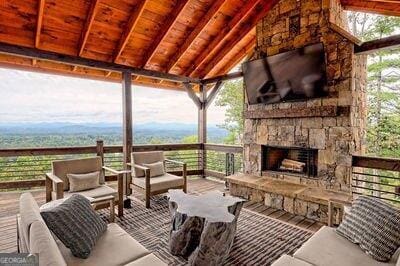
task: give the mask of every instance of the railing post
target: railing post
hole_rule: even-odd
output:
[[[123,122],[123,167],[125,170],[128,169],[128,165],[126,164],[130,162],[130,156],[132,149],[133,140],[132,117],[132,73],[128,71],[122,73],[122,100]],[[129,187],[130,181],[130,175],[126,174],[124,179],[124,187],[123,191],[125,195],[129,195],[131,191]]]
[[[104,165],[104,144],[103,140],[97,140],[96,143],[96,152],[97,156],[100,156],[102,160],[102,164]]]
[[[206,159],[206,155],[205,144],[207,141],[207,111],[206,107],[207,95],[206,87],[204,85],[200,85],[200,103],[201,101],[200,107],[198,110],[198,140],[201,145],[201,147],[199,159],[199,167],[201,170],[203,179],[205,176],[205,172],[207,160]]]

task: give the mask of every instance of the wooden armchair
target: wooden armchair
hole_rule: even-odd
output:
[[[64,198],[76,193],[92,198],[101,198],[106,196],[113,195],[118,205],[118,216],[123,216],[123,174],[120,172],[108,167],[103,166],[101,157],[97,156],[92,158],[78,159],[54,161],[52,163],[52,172],[46,174],[45,184],[46,188],[46,202],[53,200]],[[69,182],[66,174],[82,174],[100,171],[100,186],[95,188],[77,192],[69,192]],[[105,184],[105,170],[117,175],[118,187],[118,191],[110,187]],[[109,207],[108,206],[99,205],[98,208]]]
[[[172,160],[165,159],[162,151],[157,151],[153,152],[135,152],[131,153],[131,165],[130,163],[132,174],[132,181],[130,186],[133,190],[134,186],[144,191],[145,195],[145,202],[146,208],[150,208],[150,196],[164,193],[171,189],[182,189],[186,194],[187,190],[187,167],[186,163]],[[182,177],[165,172],[165,162],[169,162],[182,165]],[[163,162],[164,172],[163,174],[156,176],[152,176],[151,169],[147,165],[156,163],[159,162]]]

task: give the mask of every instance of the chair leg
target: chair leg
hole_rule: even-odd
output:
[[[145,204],[146,208],[150,208],[150,191],[148,190],[146,190],[145,200]]]

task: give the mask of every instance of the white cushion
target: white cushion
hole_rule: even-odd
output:
[[[47,266],[58,265],[60,266],[67,265],[51,233],[47,227],[44,221],[37,221],[32,223],[30,233],[30,246],[29,253],[39,253],[39,265],[42,266],[46,265]]]
[[[150,163],[145,163],[142,165],[150,169],[150,177],[152,177],[161,176],[165,174],[165,169],[163,161],[158,161],[160,162]]]
[[[292,257],[288,255],[282,255],[278,260],[274,262],[271,266],[313,266],[313,265],[298,259]]]
[[[93,189],[83,191],[75,192],[64,192],[64,197],[68,197],[74,194],[79,194],[85,196],[89,198],[97,198],[106,196],[111,195],[115,196],[117,199],[118,195],[118,192],[114,189],[106,185],[100,185],[100,186]]]
[[[99,186],[99,181],[100,173],[101,172],[97,171],[95,172],[83,174],[67,174],[67,177],[69,181],[69,192],[76,192],[95,188]]]
[[[154,255],[153,254],[149,254],[132,262],[125,265],[126,266],[166,266],[167,264],[162,261]]]
[[[115,223],[110,223],[108,227],[107,231],[100,237],[90,255],[89,258],[85,259],[74,257],[69,249],[67,248],[59,241],[58,245],[68,266],[78,265],[83,266],[114,265],[124,265],[138,259],[150,254],[150,252],[134,239],[131,236]]]
[[[184,182],[184,181],[183,177],[173,175],[166,173],[165,175],[156,177],[150,178],[150,190],[153,191],[158,191],[165,190],[176,187],[183,186]],[[145,178],[133,178],[133,184],[142,188],[145,189]]]
[[[392,257],[391,261],[386,263],[377,261],[362,251],[358,245],[352,243],[343,237],[339,236],[335,231],[335,229],[324,226],[317,232],[297,251],[292,255],[296,258],[318,266],[352,266],[356,265],[369,266],[384,266],[395,265],[397,257],[396,254]]]

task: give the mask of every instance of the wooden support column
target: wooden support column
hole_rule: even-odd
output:
[[[130,156],[132,149],[133,140],[132,119],[132,73],[128,71],[124,71],[126,72],[122,72],[122,96],[123,118],[123,166],[125,170],[128,169],[128,165],[126,164],[130,162]],[[124,182],[124,189],[123,189],[125,196],[130,194],[129,184],[131,179],[130,175],[125,175]]]
[[[200,85],[200,91],[199,95],[200,105],[198,109],[198,140],[201,145],[201,149],[199,152],[199,167],[202,172],[202,177],[205,177],[206,161],[206,155],[205,144],[207,141],[207,107],[206,109],[207,93],[206,88],[204,85]]]

